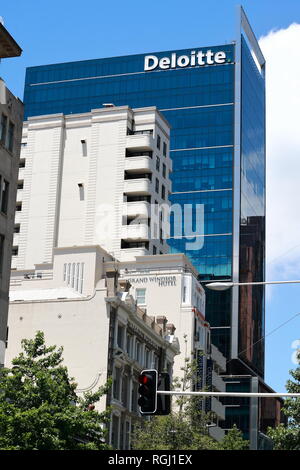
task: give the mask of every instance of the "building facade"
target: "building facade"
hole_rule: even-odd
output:
[[[0,368],[4,363],[5,344],[7,336],[8,295],[9,290],[11,259],[14,224],[15,207],[17,187],[20,147],[21,136],[23,117],[23,105],[21,101],[12,94],[6,86],[5,82],[0,77]],[[1,23],[0,25],[0,59],[19,56],[22,50]]]
[[[169,153],[169,125],[159,112],[153,107],[132,110],[126,106],[118,107],[108,105],[101,109],[95,109],[87,113],[66,115],[49,115],[29,118],[24,124],[17,201],[17,208],[12,269],[23,270],[33,269],[35,264],[52,263],[53,247],[78,246],[98,244],[119,260],[134,259],[135,255],[167,253],[167,245],[162,235],[163,220],[155,215],[154,207],[164,204],[167,208],[171,185],[169,176],[172,168]]]
[[[100,103],[110,102],[120,106],[126,104],[132,107],[156,106],[171,124],[170,154],[173,163],[171,204],[191,205],[196,213],[197,206],[204,210],[204,222],[195,232],[192,246],[180,219],[175,220],[168,243],[173,252],[186,253],[204,280],[217,279],[245,280],[251,271],[252,280],[260,281],[264,279],[265,162],[265,62],[249,23],[242,9],[239,9],[237,38],[233,43],[216,46],[68,63],[27,68],[24,98],[26,118],[46,114],[87,112]],[[207,292],[207,318],[212,328],[213,341],[226,357],[232,359],[229,364],[231,373],[247,369],[263,378],[264,372],[264,288],[249,286],[240,296],[238,290],[220,293]],[[183,235],[179,238],[175,236],[178,231]],[[260,250],[252,249],[259,244]]]
[[[162,324],[142,311],[130,295],[128,282],[119,279],[115,269],[104,265],[113,259],[100,246],[87,246],[83,247],[55,248],[53,256],[53,264],[46,266],[38,271],[38,275],[33,271],[19,272],[12,282],[10,294],[9,331],[5,358],[6,366],[10,366],[12,360],[21,350],[21,339],[32,338],[38,330],[44,331],[46,343],[64,347],[64,362],[68,369],[70,376],[76,379],[78,394],[90,391],[95,392],[110,376],[114,381],[105,401],[101,401],[95,405],[100,412],[110,405],[112,410],[109,431],[109,441],[115,449],[129,449],[134,425],[140,417],[138,406],[138,376],[143,368],[156,368],[158,372],[167,371],[172,375],[174,356],[179,353],[179,343],[174,333],[175,326],[166,322]],[[72,279],[65,276],[69,266],[72,273]]]
[[[222,377],[226,371],[226,359],[222,354],[211,342],[211,331],[210,326],[205,317],[205,292],[198,279],[199,274],[185,255],[181,254],[167,254],[159,256],[153,256],[149,255],[136,257],[135,261],[127,262],[125,261],[117,265],[121,278],[126,280],[131,284],[130,293],[137,303],[138,307],[151,316],[155,316],[162,324],[166,322],[166,318],[176,326],[176,335],[180,344],[181,353],[174,358],[173,375],[182,380],[187,363],[196,366],[195,378],[184,386],[190,390],[207,390],[224,392],[226,388],[225,382]],[[221,426],[225,419],[225,406],[215,396],[202,401],[202,412],[213,412],[213,426],[209,427],[209,433],[219,441],[224,437],[224,431]],[[113,264],[108,262],[107,267]]]
[[[171,203],[182,207],[191,205],[193,212],[188,218],[193,230],[187,234],[184,217],[171,220],[171,238],[167,241],[173,253],[186,253],[200,274],[202,280],[264,281],[265,257],[265,61],[243,9],[239,6],[236,40],[223,45],[110,58],[41,66],[27,69],[24,97],[26,117],[58,113],[84,113],[102,103],[110,102],[120,106],[127,104],[133,108],[143,106],[156,106],[171,125],[170,153],[173,165]],[[222,292],[206,292],[206,318],[211,326],[213,344],[227,357],[227,375],[241,375],[264,378],[264,286],[249,286]],[[249,406],[243,429],[247,438],[253,418]],[[229,420],[238,412],[229,406],[226,412]],[[197,208],[203,211],[204,217],[197,226]]]

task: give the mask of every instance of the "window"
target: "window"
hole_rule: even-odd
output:
[[[159,182],[158,178],[156,178],[155,185],[155,190],[158,194],[159,192]]]
[[[161,190],[161,195],[162,199],[165,199],[165,193],[166,195],[165,187],[163,184]]]
[[[140,363],[141,363],[142,347],[140,342],[138,341],[136,341],[136,349],[135,360]]]
[[[150,349],[149,351],[146,347],[145,352],[145,360],[144,364],[145,368],[150,368],[151,366],[151,354]]]
[[[124,449],[126,450],[130,450],[130,424],[127,420],[125,423],[125,436]]]
[[[3,180],[1,191],[1,212],[7,215],[8,201],[9,183],[5,180]]]
[[[19,168],[24,168],[25,166],[25,159],[23,158],[22,157],[19,161]]]
[[[137,305],[144,305],[146,304],[145,297],[146,293],[146,289],[144,288],[140,289],[136,289],[136,297]]]
[[[15,224],[14,227],[14,233],[20,233],[20,224]]]
[[[156,169],[159,173],[160,169],[160,159],[157,155],[156,157]]]
[[[163,154],[166,158],[167,152],[167,147],[166,142],[163,142]]]
[[[23,180],[19,180],[17,186],[18,191],[19,189],[23,189],[24,185],[24,181]]]
[[[163,177],[166,178],[166,166],[167,165],[163,164],[162,171]]]
[[[117,339],[117,344],[119,348],[123,349],[124,339],[125,333],[125,329],[123,325],[118,324]]]
[[[128,408],[128,402],[129,396],[128,392],[129,386],[129,379],[127,375],[124,375],[122,379],[122,386],[121,399],[122,403],[125,408]]]
[[[133,338],[132,336],[128,334],[127,337],[126,351],[129,357],[131,357],[132,353],[132,344]]]
[[[7,145],[9,151],[12,152],[13,150],[14,131],[15,126],[14,125],[11,121],[9,124],[8,132],[8,136]]]
[[[159,360],[158,356],[156,356],[158,355],[154,353],[153,358],[154,363],[154,367],[153,368],[157,370],[158,370]]]
[[[17,202],[16,205],[16,211],[21,211],[22,209],[22,202]]]
[[[161,138],[159,134],[157,136],[157,148],[160,149],[161,145]]]
[[[186,301],[186,293],[187,289],[185,285],[183,288],[183,303],[187,302]]]
[[[118,449],[119,447],[119,417],[115,415],[113,415],[112,420],[112,433],[111,442],[112,446],[114,449]]]
[[[0,130],[0,140],[2,144],[5,144],[6,139],[7,123],[7,115],[6,117],[3,113],[1,117]]]
[[[4,235],[0,234],[0,276],[2,276],[3,261],[4,249],[4,239],[5,241]]]
[[[132,390],[131,410],[133,412],[137,412],[138,410],[138,383],[134,381],[133,383]]]
[[[17,247],[12,247],[12,256],[17,256],[18,254],[18,247],[16,246]]]
[[[117,367],[116,366],[115,371],[113,385],[113,398],[119,400],[120,398],[120,394],[121,376],[121,369]]]

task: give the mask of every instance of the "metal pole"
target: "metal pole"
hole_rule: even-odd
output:
[[[235,392],[217,392],[213,391],[203,392],[202,391],[198,392],[167,391],[157,391],[157,394],[169,395],[193,396],[208,396],[225,397],[229,396],[236,397],[257,397],[264,398],[273,397],[271,398],[280,397],[287,397],[300,398],[300,393],[267,393]]]
[[[233,286],[254,285],[260,285],[279,284],[287,284],[296,283],[300,283],[300,280],[288,280],[286,281],[264,281],[239,283],[233,283]]]

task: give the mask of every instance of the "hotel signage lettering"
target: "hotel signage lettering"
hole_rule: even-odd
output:
[[[134,284],[141,284],[141,285],[149,283],[158,283],[159,288],[160,287],[171,286],[176,286],[176,276],[169,275],[171,276],[165,275],[167,276],[152,276],[138,277],[134,277],[127,280],[133,285]]]
[[[144,71],[149,71],[157,69],[170,69],[200,66],[219,64],[224,64],[226,61],[226,53],[223,51],[214,52],[210,50],[204,52],[200,50],[198,51],[194,50],[190,52],[190,55],[183,55],[177,56],[177,53],[172,53],[170,57],[163,57],[159,59],[156,55],[149,55],[145,56],[144,61]]]

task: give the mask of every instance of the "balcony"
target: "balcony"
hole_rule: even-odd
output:
[[[19,246],[19,243],[20,233],[14,233],[13,236],[13,246]]]
[[[213,397],[212,396],[211,403],[211,411],[215,413],[221,420],[225,420],[225,407],[217,398]]]
[[[18,189],[17,192],[17,194],[16,201],[21,202],[23,201],[23,193],[24,193],[22,189]]]
[[[124,183],[124,193],[127,194],[147,195],[151,194],[151,181],[147,178],[140,178],[138,179],[125,180]]]
[[[121,250],[120,257],[120,261],[132,261],[135,257],[148,255],[149,254],[149,250],[145,247],[138,247],[136,248],[124,248]]]
[[[22,211],[16,211],[15,214],[15,224],[20,224],[22,216]]]
[[[125,159],[125,170],[128,171],[134,171],[147,172],[152,169],[153,162],[151,158],[152,157],[142,155],[140,156],[129,157]]]
[[[222,371],[226,371],[226,359],[220,351],[213,345],[211,347],[211,357],[214,362],[216,362],[216,363]]]
[[[212,383],[214,387],[217,391],[224,392],[226,391],[226,386],[224,380],[214,371],[212,371]]]
[[[123,240],[148,240],[149,238],[149,229],[148,225],[144,223],[139,223],[141,224],[137,224],[123,225],[121,229],[121,236]]]
[[[126,136],[126,148],[129,149],[137,149],[142,150],[149,151],[155,148],[155,142],[152,135],[150,134],[135,134],[131,135]]]
[[[209,429],[209,435],[213,438],[219,442],[223,439],[225,435],[225,431],[223,429],[218,426],[210,426]]]
[[[25,168],[26,167],[20,167],[19,170],[18,175],[18,179],[20,180],[24,180]]]
[[[150,214],[150,205],[148,202],[144,201],[133,201],[135,202],[130,202],[124,203],[123,208],[123,215],[126,216],[132,217],[141,216],[145,218],[148,218]]]

